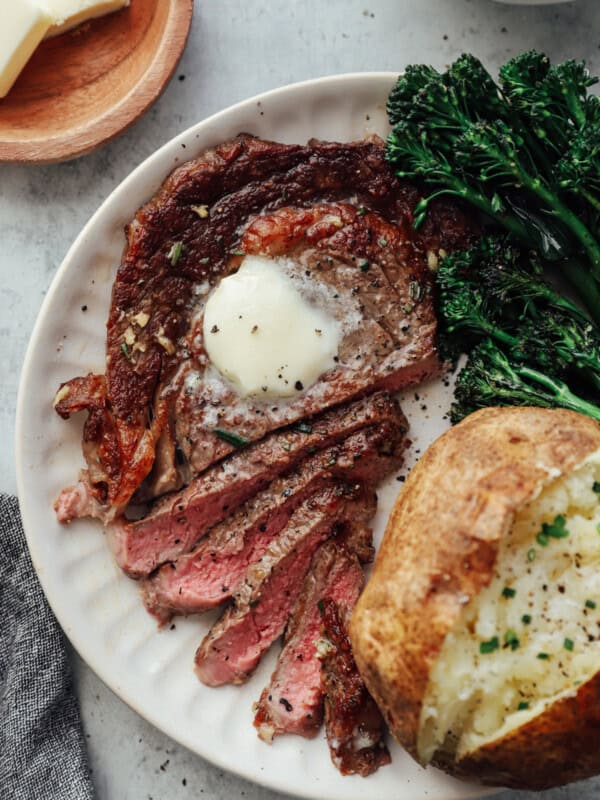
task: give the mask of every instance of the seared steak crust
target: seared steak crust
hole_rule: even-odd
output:
[[[348,612],[354,607],[363,585],[363,572],[357,558],[342,546],[330,541],[323,544],[316,553],[287,626],[284,647],[280,654],[269,684],[263,691],[257,704],[254,722],[260,738],[269,742],[278,734],[293,733],[310,738],[316,735],[321,725],[323,716],[323,689],[321,679],[321,665],[317,650],[320,633],[322,600],[327,597],[333,599]]]
[[[376,510],[376,495],[372,492],[339,483],[308,499],[293,514],[288,525],[257,562],[249,567],[244,582],[234,596],[234,603],[211,629],[197,650],[195,661],[197,676],[206,684],[212,686],[244,682],[254,670],[263,654],[283,632],[295,600],[298,595],[314,554],[321,543],[332,534],[349,526],[366,526]]]
[[[378,708],[368,691],[356,667],[347,631],[346,614],[332,597],[323,601],[322,633],[325,641],[322,676],[325,695],[325,725],[332,761],[342,774],[357,774],[368,776],[384,765],[390,763],[390,755],[385,743],[385,724]]]
[[[214,528],[190,553],[162,566],[158,571],[143,582],[142,590],[146,607],[163,625],[175,613],[197,613],[221,604],[237,592],[249,565],[256,562],[288,522],[294,511],[306,498],[338,480],[361,482],[372,487],[401,464],[405,444],[402,428],[387,422],[356,432],[341,443],[324,449],[309,457],[292,473],[276,480],[266,489],[247,502],[236,512]],[[360,555],[370,557],[370,541],[360,548]]]
[[[263,253],[290,236],[291,248],[301,248],[316,269],[320,255],[334,262],[327,279],[338,281],[362,259],[371,263],[372,275],[361,279],[356,303],[363,308],[369,333],[372,364],[343,362],[312,396],[309,391],[301,402],[282,404],[278,413],[257,401],[238,421],[241,434],[254,441],[272,429],[378,386],[395,388],[426,376],[437,368],[433,340],[435,328],[426,269],[427,251],[448,250],[463,242],[471,230],[462,213],[451,205],[435,205],[419,234],[412,229],[412,210],[419,195],[413,187],[398,182],[385,162],[383,142],[376,140],[345,144],[312,142],[307,145],[283,145],[241,135],[175,170],[152,200],[139,210],[127,230],[127,246],[114,285],[107,335],[107,367],[104,385],[100,376],[76,379],[60,387],[57,411],[63,415],[86,408],[92,420],[83,434],[91,488],[107,517],[117,516],[146,477],[145,496],[175,488],[232,450],[215,432],[220,422],[230,426],[235,419],[230,396],[211,394],[204,379],[206,356],[198,330],[206,297],[213,285],[240,265],[239,247]],[[401,305],[402,313],[379,313],[377,302],[389,289]],[[311,220],[292,219],[296,211],[321,206]],[[160,451],[160,474],[151,474],[157,446]],[[379,371],[375,351],[386,356]],[[290,223],[302,233],[292,237]],[[261,214],[268,226],[261,228]]]

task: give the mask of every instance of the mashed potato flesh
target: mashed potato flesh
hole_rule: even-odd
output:
[[[552,482],[516,516],[511,531],[500,546],[494,578],[480,594],[468,604],[447,637],[431,674],[421,715],[418,748],[423,761],[428,762],[439,748],[451,748],[459,757],[519,725],[539,713],[559,696],[576,692],[579,685],[600,668],[600,452],[596,453],[575,471]]]

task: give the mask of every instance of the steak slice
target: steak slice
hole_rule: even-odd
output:
[[[356,667],[346,625],[347,614],[331,597],[323,601],[322,631],[324,638],[322,646],[322,677],[325,696],[325,726],[332,762],[343,775],[356,774],[366,777],[391,761],[385,742],[386,727],[378,707],[368,691]]]
[[[341,441],[354,432],[367,426],[387,422],[403,433],[407,431],[407,423],[396,401],[384,393],[379,393],[320,415],[293,428],[274,433],[262,441],[239,451],[197,478],[182,491],[168,495],[156,502],[148,515],[139,521],[130,521],[120,518],[107,527],[108,540],[119,566],[132,577],[146,576],[163,563],[174,560],[194,547],[197,541],[250,497],[267,487],[274,478],[292,469],[314,448],[319,449]]]
[[[344,530],[347,526],[366,526],[376,509],[376,495],[370,491],[341,484],[326,489],[303,503],[294,513],[285,529],[269,547],[260,560],[249,567],[244,582],[234,597],[234,603],[214,625],[197,650],[195,661],[197,674],[201,681],[210,686],[244,682],[254,670],[263,654],[283,631],[314,554],[320,544],[333,533]]]
[[[323,716],[323,689],[321,679],[321,664],[317,652],[317,644],[320,637],[321,616],[320,607],[324,598],[331,598],[349,614],[358,599],[364,581],[362,569],[356,557],[333,541],[327,541],[317,551],[296,602],[286,630],[285,643],[269,684],[263,691],[257,705],[254,724],[261,739],[271,743],[273,736],[284,733],[292,733],[311,738],[319,731]]]
[[[290,475],[277,479],[266,489],[240,507],[234,514],[218,525],[188,554],[180,556],[177,561],[166,564],[142,583],[142,592],[147,609],[164,625],[174,613],[197,613],[219,605],[237,592],[248,567],[262,556],[273,539],[286,525],[295,509],[309,496],[337,480],[360,482],[373,487],[401,463],[405,445],[402,429],[386,421],[354,433],[339,445],[326,448],[309,457]],[[366,541],[360,549],[360,556],[369,560],[371,552],[370,542]]]
[[[211,373],[200,330],[205,301],[219,280],[239,268],[241,240],[256,252],[268,252],[274,241],[290,237],[295,256],[306,250],[314,281],[319,281],[318,258],[334,260],[326,282],[335,313],[342,313],[341,297],[353,302],[347,316],[355,316],[356,329],[344,342],[344,352],[350,355],[355,344],[360,361],[340,356],[339,364],[294,402],[275,406],[265,401],[245,401],[241,434],[253,441],[308,414],[380,387],[402,386],[431,373],[437,366],[433,337],[435,329],[427,264],[439,251],[464,246],[475,229],[457,206],[445,198],[433,203],[420,231],[413,230],[413,209],[420,198],[418,190],[398,180],[386,162],[384,144],[379,138],[345,144],[310,141],[307,145],[286,145],[241,135],[180,166],[127,226],[127,245],[113,287],[107,330],[107,375],[73,379],[59,389],[56,408],[63,417],[79,409],[89,412],[91,422],[84,430],[84,454],[88,463],[90,487],[107,520],[119,515],[142,482],[146,480],[145,495],[177,487],[232,450],[215,430],[229,424],[234,414],[230,390]],[[252,223],[285,208],[295,211],[320,207],[308,225],[280,216],[266,230]],[[361,272],[363,260],[371,265],[357,280],[358,294],[353,297],[348,289],[351,273]],[[334,291],[339,278],[341,292]],[[158,446],[161,458],[153,458]]]

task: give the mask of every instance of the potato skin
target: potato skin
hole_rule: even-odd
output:
[[[577,467],[588,455],[600,449],[600,425],[589,418],[565,409],[486,408],[469,416],[434,442],[411,472],[392,510],[372,574],[353,614],[350,630],[357,665],[396,739],[417,760],[417,738],[421,708],[431,669],[439,654],[445,638],[466,604],[492,580],[499,542],[509,532],[516,512],[537,494],[542,486]],[[435,762],[448,772],[480,782],[535,790],[600,773],[600,749],[597,744],[600,733],[600,675],[580,687],[576,696],[558,702],[511,734],[476,751],[459,764],[454,761]],[[596,705],[587,701],[595,696]]]

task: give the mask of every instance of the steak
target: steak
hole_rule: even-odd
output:
[[[319,449],[340,442],[350,434],[367,426],[387,423],[399,430],[401,436],[407,431],[407,423],[397,403],[383,392],[334,409],[290,429],[274,433],[252,446],[241,450],[192,481],[185,489],[162,497],[142,520],[129,521],[121,517],[107,527],[108,540],[118,564],[132,577],[147,576],[158,566],[190,551],[199,539],[248,499],[267,487],[274,478],[292,469],[315,448]]]
[[[401,428],[386,421],[354,433],[341,443],[324,449],[309,457],[290,475],[277,479],[266,489],[247,502],[236,512],[214,528],[191,553],[179,557],[175,563],[167,563],[143,583],[142,591],[147,609],[164,625],[174,613],[197,613],[219,605],[237,592],[249,565],[262,557],[270,543],[286,525],[295,509],[308,497],[337,480],[359,482],[373,487],[401,463],[405,444]],[[360,547],[360,556],[369,558],[371,549],[369,540]]]
[[[295,511],[286,527],[258,561],[249,567],[244,582],[234,597],[234,603],[214,625],[198,648],[195,659],[197,676],[207,685],[216,686],[228,683],[238,684],[244,682],[254,670],[263,654],[282,633],[318,546],[331,535],[348,527],[366,526],[376,509],[376,497],[373,492],[341,484],[337,484],[308,499]]]
[[[368,691],[356,667],[346,625],[346,612],[331,597],[323,601],[322,631],[324,638],[322,653],[322,677],[325,696],[325,728],[333,763],[343,775],[356,774],[366,777],[391,761],[385,742],[385,724],[378,708]]]
[[[438,368],[434,342],[435,326],[428,261],[434,264],[439,250],[463,246],[475,231],[459,207],[444,199],[435,202],[419,232],[414,231],[412,211],[420,196],[415,188],[398,180],[384,160],[384,142],[374,139],[347,144],[311,142],[306,145],[285,145],[240,135],[178,168],[127,227],[127,245],[115,280],[107,329],[107,374],[76,378],[60,386],[54,405],[63,418],[81,409],[89,412],[82,439],[90,491],[103,510],[96,512],[109,520],[121,514],[134,494],[145,499],[176,489],[232,451],[233,445],[219,431],[232,431],[251,441],[322,409],[380,388],[396,389],[426,377]],[[208,295],[223,277],[237,270],[245,252],[291,257],[298,280],[301,272],[327,295],[331,313],[347,325],[336,365],[313,386],[285,403],[239,397],[207,361],[202,334],[203,309]],[[69,504],[67,494],[59,504],[66,516],[91,504]]]
[[[257,705],[254,724],[261,739],[270,742],[275,735],[286,733],[298,734],[309,738],[315,736],[321,726],[323,715],[323,689],[321,679],[321,664],[317,652],[321,621],[320,607],[324,598],[331,598],[349,613],[355,605],[363,585],[363,573],[356,556],[329,540],[318,549],[295,605],[286,630],[285,643],[269,684],[263,691]]]

